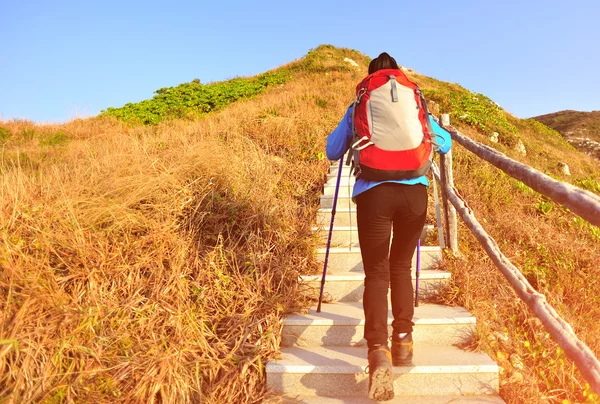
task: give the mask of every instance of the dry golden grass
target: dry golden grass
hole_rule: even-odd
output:
[[[334,68],[344,62],[327,58],[310,62],[313,73],[299,71],[297,78],[251,101],[239,102],[200,121],[168,121],[154,127],[130,127],[102,117],[73,121],[63,125],[36,125],[26,122],[0,122],[11,134],[2,147],[0,217],[0,402],[158,402],[255,403],[265,398],[265,362],[278,351],[283,314],[307,303],[297,284],[297,274],[319,271],[312,257],[317,243],[311,229],[328,163],[316,157],[323,151],[327,134],[335,127],[350,101],[361,74]],[[544,216],[535,205],[544,200],[457,146],[454,150],[456,186],[502,249],[595,352],[599,354],[598,242],[589,229],[557,206]],[[502,278],[465,227],[460,227],[461,258],[447,256],[446,267],[453,272],[453,281],[443,298],[448,304],[461,304],[478,316],[477,344],[501,365],[501,396],[509,403],[584,401],[583,380]],[[495,144],[509,155],[563,180],[556,161],[568,161],[574,180],[599,175],[598,164],[573,150],[558,139],[542,138],[524,123],[516,122],[528,151],[527,158]],[[459,125],[461,131],[487,144],[487,137]]]
[[[350,100],[353,74],[332,72],[301,77],[250,102],[241,102],[198,122],[171,121],[155,127],[131,128],[104,117],[73,121],[63,125],[38,126],[27,122],[0,122],[11,134],[2,151],[0,279],[0,402],[260,402],[264,395],[264,364],[278,350],[282,314],[304,304],[297,285],[297,274],[315,270],[312,254],[317,242],[310,232],[328,162],[318,159],[326,138]]]

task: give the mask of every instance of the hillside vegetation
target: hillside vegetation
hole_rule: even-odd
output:
[[[101,113],[110,116],[114,116],[124,121],[136,124],[156,124],[164,120],[175,119],[192,119],[199,118],[210,112],[216,111],[239,99],[249,99],[263,92],[267,87],[285,83],[291,77],[287,69],[279,69],[279,70],[262,74],[251,78],[237,78],[223,82],[210,83],[206,85],[201,84],[198,79],[175,87],[163,88],[155,91],[156,95],[152,99],[134,103],[129,103],[119,108],[109,108]]]
[[[328,164],[323,158],[326,139],[352,101],[355,84],[365,75],[368,58],[356,51],[322,45],[299,60],[260,76],[204,85],[193,83],[158,91],[154,99],[108,110],[97,117],[52,126],[20,121],[0,122],[2,194],[0,216],[0,402],[161,402],[252,403],[264,401],[264,364],[278,351],[283,315],[310,304],[297,280],[299,273],[316,273],[320,269],[313,257],[318,241],[311,233]],[[600,355],[600,295],[600,258],[597,253],[600,231],[457,146],[453,150],[456,187],[503,250],[594,351]],[[478,317],[477,336],[470,348],[484,350],[501,364],[501,395],[508,403],[596,401],[571,363],[522,304],[470,234],[460,226],[460,258],[446,253],[445,266],[454,276],[441,300],[465,307]],[[599,193],[600,168],[597,162],[575,150],[557,133],[538,122],[511,117],[488,98],[453,84],[411,73],[439,112],[450,113],[453,124],[466,134],[548,174]],[[572,176],[563,175],[558,162],[568,161]],[[347,57],[358,63],[360,71],[343,60]],[[491,133],[498,132],[499,143],[490,142]],[[523,143],[526,155],[514,147]]]
[[[539,116],[532,118],[548,126],[561,133],[565,138],[579,149],[595,157],[600,160],[600,111],[582,112],[583,111],[566,110]]]

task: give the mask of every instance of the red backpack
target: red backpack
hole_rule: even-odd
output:
[[[383,69],[369,75],[356,86],[357,99],[354,104],[352,116],[353,130],[352,153],[349,154],[347,164],[353,159],[354,176],[371,181],[396,180],[415,178],[426,174],[430,168],[433,155],[432,134],[426,103],[418,86],[409,80],[402,71],[395,69]]]

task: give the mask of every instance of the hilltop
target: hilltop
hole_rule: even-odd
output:
[[[320,271],[314,255],[318,241],[312,231],[329,163],[323,157],[326,140],[354,98],[354,87],[366,73],[370,58],[356,50],[321,45],[303,57],[261,75],[208,84],[193,82],[157,91],[154,99],[107,110],[97,117],[74,120],[63,125],[39,125],[23,121],[0,121],[1,160],[0,263],[0,402],[153,402],[259,403],[265,398],[264,363],[278,353],[282,316],[310,305],[297,276]],[[457,146],[453,148],[455,186],[498,245],[598,356],[600,352],[600,258],[597,253],[600,230]],[[583,379],[489,260],[473,236],[461,225],[458,232],[461,257],[446,253],[443,266],[452,273],[452,281],[442,298],[444,303],[463,306],[478,318],[477,333],[468,348],[485,350],[502,368],[500,393],[506,402],[593,402]],[[514,118],[487,96],[407,70],[409,77],[421,86],[435,113],[450,113],[452,124],[466,135],[558,179],[600,194],[600,163],[575,149],[558,132],[535,120]],[[569,163],[570,176],[560,170],[563,162]],[[428,221],[435,221],[432,197]]]
[[[534,117],[532,118],[559,132],[571,143],[580,150],[596,158],[600,159],[600,111],[596,111],[586,112],[570,110],[566,110]]]

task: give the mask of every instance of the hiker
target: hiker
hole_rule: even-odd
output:
[[[326,151],[329,160],[339,160],[348,151],[353,154],[356,180],[352,196],[356,204],[359,242],[365,275],[365,287],[363,297],[365,320],[364,336],[368,346],[369,384],[369,398],[380,401],[394,398],[392,366],[412,366],[413,346],[413,289],[411,273],[412,258],[425,223],[428,197],[427,193],[428,181],[425,175],[431,164],[432,150],[446,154],[451,148],[451,136],[429,116],[423,99],[420,106],[416,100],[421,91],[400,70],[394,58],[384,52],[370,62],[367,76],[357,87],[357,102],[350,106],[338,126],[328,137]],[[385,128],[391,128],[396,134],[383,142],[398,142],[398,126],[410,126],[414,138],[412,142],[417,148],[394,159],[384,152],[376,156],[377,149],[374,143],[385,137]],[[413,114],[410,123],[404,110],[400,118],[387,126],[389,109],[376,107],[377,97],[383,97],[384,102],[401,106],[412,104],[408,115]],[[388,290],[391,286],[392,321],[391,352],[388,344]],[[422,156],[417,168],[409,169],[403,168],[404,160],[414,159],[418,155]],[[370,139],[362,137],[362,131],[377,129],[380,133]],[[378,83],[389,86],[378,92],[374,88]],[[353,133],[353,121],[362,126]],[[415,87],[407,90],[406,83]],[[389,171],[392,165],[399,166]],[[372,167],[367,167],[367,160]]]

